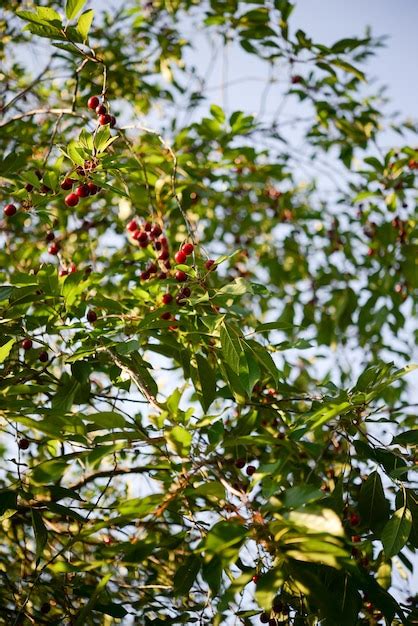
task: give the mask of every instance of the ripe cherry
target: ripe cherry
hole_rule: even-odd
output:
[[[8,217],[10,217],[16,214],[17,210],[16,206],[12,204],[7,204],[4,208],[3,210],[5,215]]]
[[[77,271],[77,267],[75,263],[73,261],[71,264],[70,262],[69,271],[71,273],[75,273]]]
[[[235,461],[235,467],[239,468],[237,469],[241,469],[245,466],[246,462],[245,459],[241,458],[240,458]]]
[[[23,450],[27,450],[29,447],[30,443],[28,439],[24,438],[23,438],[19,440],[18,445],[19,449]]]
[[[191,293],[191,289],[189,287],[186,286],[181,290],[180,294],[181,296],[186,298],[190,297]]]
[[[70,207],[73,207],[77,205],[79,201],[79,196],[75,193],[71,193],[67,195],[64,200],[65,204]]]
[[[93,96],[91,97],[90,97],[87,104],[89,109],[95,110],[98,106],[100,101],[98,96]]]
[[[45,602],[40,608],[40,612],[43,614],[45,614],[49,613],[51,609],[51,605],[49,602]]]
[[[211,270],[211,269],[215,263],[216,262],[212,259],[208,259],[205,263],[205,267],[207,270]]]
[[[33,189],[34,188],[32,184],[28,183],[25,186],[25,190],[30,193]]]
[[[141,243],[148,243],[148,236],[146,232],[144,231],[138,231],[138,235],[136,232],[133,238],[139,241]]]
[[[116,126],[116,121],[117,123],[116,117],[112,115],[111,117],[110,115],[110,127],[113,128]]]
[[[194,247],[192,243],[185,243],[182,247],[181,249],[187,257],[193,253]]]
[[[50,242],[54,240],[55,239],[55,235],[54,235],[53,231],[48,231],[50,232],[47,232],[45,239],[48,242]]]
[[[146,232],[150,232],[152,228],[152,224],[148,222],[147,221],[144,225],[144,229]]]
[[[164,261],[168,259],[169,258],[169,254],[168,250],[164,249],[160,254],[158,257],[158,259]]]
[[[152,263],[148,266],[147,271],[151,274],[157,273],[158,269],[158,266],[154,263]]]
[[[158,278],[161,280],[163,280],[167,279],[167,274],[165,272],[161,272],[158,274]]]
[[[141,280],[148,280],[150,277],[150,272],[148,271],[142,271],[140,275]]]
[[[172,302],[173,298],[173,297],[170,293],[166,292],[168,293],[163,294],[162,299],[163,303],[166,305],[170,304]]]
[[[104,115],[107,113],[107,109],[105,105],[101,104],[100,104],[95,108],[95,112],[99,115]]]
[[[95,184],[92,182],[88,182],[87,185],[89,190],[89,194],[91,195],[95,195],[98,193],[99,189],[99,187]]]
[[[260,578],[259,574],[254,574],[252,577],[252,583],[253,581],[256,585],[257,583],[258,582]]]
[[[178,270],[177,272],[176,270],[175,277],[176,281],[181,282],[183,282],[187,280],[187,275],[184,271]]]
[[[131,232],[138,230],[138,224],[136,220],[134,219],[133,219],[128,223],[127,228],[127,230]]]
[[[252,465],[249,465],[246,469],[246,473],[248,476],[252,476],[255,472],[256,471],[256,467]]]
[[[171,313],[169,311],[165,311],[167,312],[162,313],[160,317],[161,319],[166,320],[170,320],[171,318]]]
[[[105,125],[110,124],[111,120],[111,116],[110,116],[106,114],[102,114],[101,116],[100,114],[98,119],[99,125]]]
[[[295,75],[291,77],[291,82],[292,84],[296,84],[300,83],[303,79],[302,80],[302,76],[298,75]]]
[[[52,242],[48,248],[48,253],[52,255],[57,255],[60,249],[60,247],[58,243],[56,242]]]
[[[70,178],[66,178],[61,182],[60,186],[62,190],[70,190],[75,182],[76,181]]]
[[[151,228],[150,233],[150,237],[153,239],[155,239],[159,237],[162,233],[161,227],[159,225],[155,225]]]
[[[83,198],[89,196],[90,192],[89,188],[87,184],[82,184],[76,188],[75,193],[79,198]]]
[[[90,309],[89,309],[87,313],[87,320],[91,323],[92,323],[96,322],[97,318],[97,314],[94,310]]]
[[[260,616],[260,622],[266,624],[269,622],[270,618],[268,614],[264,612]]]
[[[354,543],[360,543],[361,541],[361,537],[359,535],[355,535],[351,537],[351,541]]]
[[[40,351],[38,358],[40,362],[44,362],[43,363],[48,361],[48,353],[46,351],[42,351],[41,353]]]
[[[181,250],[175,254],[175,260],[177,264],[182,264],[186,262],[186,254]]]
[[[59,276],[62,277],[67,276],[69,272],[67,271],[69,270],[64,269],[60,269],[59,272]]]
[[[360,522],[360,516],[356,513],[351,513],[349,516],[349,522],[351,526],[357,526]]]
[[[30,350],[32,348],[33,344],[32,340],[29,338],[25,338],[22,342],[21,344],[22,348],[26,351]]]

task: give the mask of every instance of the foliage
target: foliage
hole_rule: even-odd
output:
[[[410,371],[418,280],[414,191],[418,157],[414,125],[404,122],[392,127],[406,144],[383,152],[378,143],[387,122],[384,100],[367,83],[366,60],[383,42],[369,35],[340,40],[328,48],[291,26],[292,3],[231,1],[120,3],[117,12],[95,11],[82,0],[39,6],[11,1],[3,10],[1,155],[2,206],[15,205],[2,219],[0,261],[0,417],[2,428],[0,614],[10,624],[258,624],[340,624],[415,624],[417,610],[392,590],[392,566],[412,572],[410,553],[418,549],[418,506],[414,474],[418,436],[405,374]],[[280,116],[267,119],[241,111],[230,112],[209,100],[204,76],[195,90],[197,71],[190,57],[195,41],[186,33],[202,31],[219,44],[239,47],[286,77],[282,96],[300,110],[293,123],[305,147],[299,151]],[[28,49],[41,44],[41,74],[32,77],[27,66]],[[97,94],[106,109],[101,125],[86,101]],[[324,177],[332,191],[321,188]]]

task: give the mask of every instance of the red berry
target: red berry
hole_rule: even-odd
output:
[[[158,269],[158,266],[154,263],[152,263],[148,266],[147,271],[151,274],[157,273]]]
[[[71,273],[75,273],[77,270],[77,268],[76,264],[72,262],[69,267],[69,272]]]
[[[191,289],[187,286],[183,288],[180,293],[181,296],[186,298],[190,297],[191,293]]]
[[[92,182],[88,182],[87,185],[89,190],[89,194],[91,195],[95,195],[98,193],[99,189],[99,187],[95,184]]]
[[[91,96],[93,97],[90,97],[87,104],[90,109],[94,110],[99,104],[99,97],[95,96]]]
[[[59,272],[59,276],[62,277],[67,276],[69,272],[67,271],[69,270],[64,269],[60,269]]]
[[[87,319],[90,323],[94,323],[97,319],[97,315],[95,311],[91,309],[89,309],[87,313]]]
[[[65,178],[61,183],[60,186],[62,190],[70,190],[75,182],[73,179],[69,178]]]
[[[181,282],[183,282],[187,280],[187,275],[184,271],[178,270],[177,272],[176,270],[175,277],[176,281]]]
[[[168,241],[166,237],[164,236],[160,236],[159,238],[159,242],[160,242],[163,248],[168,248]]]
[[[175,260],[177,264],[182,264],[186,262],[186,254],[181,250],[175,254]]]
[[[242,469],[245,465],[246,463],[245,459],[241,458],[240,458],[235,461],[235,465],[238,469]]]
[[[158,259],[164,261],[168,259],[169,258],[169,254],[168,250],[164,249],[160,254],[158,257]]]
[[[168,320],[171,319],[171,313],[169,311],[165,311],[167,312],[162,313],[160,317],[160,318],[164,320]]]
[[[43,614],[47,614],[51,609],[51,604],[48,602],[47,602],[43,604],[42,605],[40,608],[40,612]]]
[[[165,272],[161,272],[158,274],[158,278],[161,280],[165,280],[167,278],[167,274]]]
[[[165,305],[167,305],[171,303],[173,299],[173,297],[170,293],[166,293],[162,295],[162,300]]]
[[[87,184],[83,184],[83,185],[78,186],[75,191],[75,193],[78,197],[82,198],[86,197],[91,193]]]
[[[46,351],[42,351],[41,353],[40,351],[38,358],[40,362],[44,362],[43,363],[48,361],[48,353]]]
[[[146,232],[150,232],[152,228],[152,224],[148,222],[147,221],[144,225],[144,229]]]
[[[291,83],[293,84],[297,84],[301,82],[302,80],[302,76],[298,75],[295,75],[291,77]]]
[[[32,348],[33,344],[32,340],[29,338],[25,338],[22,342],[21,344],[23,349],[26,351],[30,350]]]
[[[30,443],[27,438],[23,438],[19,440],[18,445],[19,449],[23,450],[27,450],[29,447]]]
[[[55,238],[54,232],[50,231],[46,234],[45,240],[46,239],[47,242],[50,242],[54,240]]]
[[[138,224],[136,220],[134,219],[133,219],[128,223],[127,228],[127,230],[131,232],[133,232],[137,230],[138,228]]]
[[[359,535],[355,535],[351,537],[351,541],[354,543],[360,543],[361,541],[361,537]]]
[[[64,200],[65,204],[70,207],[73,207],[77,205],[79,201],[79,196],[75,193],[71,193],[67,195]]]
[[[116,126],[116,121],[117,123],[116,117],[112,115],[111,117],[110,115],[110,127],[113,128]]]
[[[246,469],[246,473],[248,476],[252,476],[255,472],[256,471],[256,467],[252,465],[249,465]]]
[[[148,243],[148,236],[146,232],[144,231],[138,231],[138,234],[135,233],[135,234],[134,238],[140,242],[143,243]]]
[[[57,255],[60,249],[60,247],[58,243],[57,242],[53,242],[48,248],[48,253],[52,255]]]
[[[256,583],[255,584],[259,581],[260,577],[259,574],[256,574],[252,576],[252,582]]]
[[[171,264],[169,260],[168,260],[164,262],[164,265],[166,269],[171,269]]]
[[[187,257],[193,253],[194,247],[192,243],[185,243],[182,247],[181,249]]]
[[[139,243],[140,247],[144,249],[148,246],[149,242],[150,241],[146,240],[144,241],[140,241]]]
[[[17,209],[15,205],[11,204],[7,204],[4,208],[3,210],[5,215],[8,217],[14,216],[17,211]]]
[[[267,624],[269,622],[270,618],[268,614],[266,613],[262,613],[260,616],[260,622],[263,623]]]
[[[31,192],[33,189],[34,188],[32,184],[28,183],[25,185],[25,189],[27,192]]]
[[[351,526],[356,526],[360,523],[360,519],[359,515],[355,513],[351,513],[349,517],[349,521]]]
[[[98,120],[99,124],[100,125],[105,125],[110,124],[111,118],[109,115],[105,114],[101,115],[100,114]]]
[[[211,269],[215,263],[215,261],[211,259],[208,259],[205,263],[205,267],[207,270],[211,270]]]
[[[95,108],[95,112],[99,115],[104,115],[107,113],[107,109],[105,105],[101,104],[100,104]]]
[[[143,271],[140,275],[141,280],[148,280],[150,277],[150,273],[147,271]]]
[[[153,240],[154,239],[160,236],[162,233],[161,227],[159,225],[155,225],[151,228],[150,232],[150,236]]]

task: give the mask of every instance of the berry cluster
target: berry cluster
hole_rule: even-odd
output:
[[[92,182],[90,180],[89,182],[78,184],[74,191],[73,191],[65,197],[64,201],[67,206],[72,207],[76,206],[78,203],[80,198],[85,198],[92,195],[96,195],[99,191],[99,187]],[[79,182],[75,180],[70,178],[65,178],[60,185],[61,189],[66,190],[72,189],[74,185]]]
[[[103,126],[109,124],[112,129],[116,124],[116,120],[115,116],[109,115],[107,111],[107,107],[102,103],[101,104],[98,96],[93,96],[89,98],[87,105],[89,109],[94,110],[98,116],[98,121],[99,125]]]

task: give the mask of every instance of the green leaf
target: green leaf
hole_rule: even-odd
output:
[[[86,3],[86,0],[67,0],[65,10],[66,16],[68,20],[71,20],[76,17],[76,16],[83,8]]]
[[[111,411],[106,412],[101,412],[82,415],[83,419],[92,422],[102,428],[122,428],[126,426],[126,421],[124,417],[118,413]]]
[[[233,522],[225,521],[221,521],[214,525],[207,535],[205,542],[205,551],[212,554],[221,554],[227,548],[234,545],[242,543],[247,533],[245,526]]]
[[[412,516],[410,510],[404,506],[396,511],[383,529],[381,536],[386,558],[390,558],[398,554],[408,540],[412,526]]]
[[[390,506],[385,497],[382,482],[379,475],[376,471],[371,473],[367,479],[363,483],[360,492],[358,506],[361,518],[364,524],[373,531],[378,532],[389,517]]]
[[[42,555],[48,539],[48,534],[41,515],[38,511],[32,508],[31,511],[33,529],[34,529],[36,549],[35,555],[36,567],[39,563],[40,559]]]
[[[86,11],[79,17],[77,25],[77,30],[80,34],[83,40],[86,41],[89,33],[94,16],[94,10],[90,9],[90,10]]]
[[[225,361],[230,367],[234,373],[239,374],[240,370],[240,359],[243,352],[243,348],[240,340],[238,331],[228,323],[222,323],[220,333],[220,337],[222,349],[222,355]]]
[[[106,574],[100,581],[90,597],[86,605],[80,611],[75,622],[75,626],[83,626],[87,623],[86,618],[93,610],[97,602],[97,599],[100,594],[101,590],[104,589],[111,578],[112,574]]]
[[[167,440],[172,446],[179,456],[184,457],[188,455],[189,453],[192,440],[192,436],[189,431],[182,427],[178,425],[176,426],[166,433]]]
[[[1,346],[0,347],[0,363],[3,363],[9,355],[14,345],[16,340],[13,338]]]
[[[406,431],[395,436],[392,440],[391,445],[395,444],[399,444],[405,446],[414,446],[418,445],[418,429]]]
[[[203,410],[206,412],[215,398],[216,394],[216,375],[208,360],[201,355],[197,354],[196,358],[201,389],[202,397],[201,401]]]
[[[177,570],[174,576],[174,594],[177,596],[187,596],[200,570],[201,564],[200,558],[194,555],[190,555],[182,565]]]
[[[287,508],[297,508],[301,506],[322,498],[323,494],[320,489],[319,489],[313,485],[309,485],[299,485],[286,490],[283,502]]]
[[[357,78],[362,81],[365,81],[365,77],[364,73],[360,71],[360,70],[349,63],[340,59],[335,59],[330,61],[333,65],[341,69],[346,72],[351,73]]]

